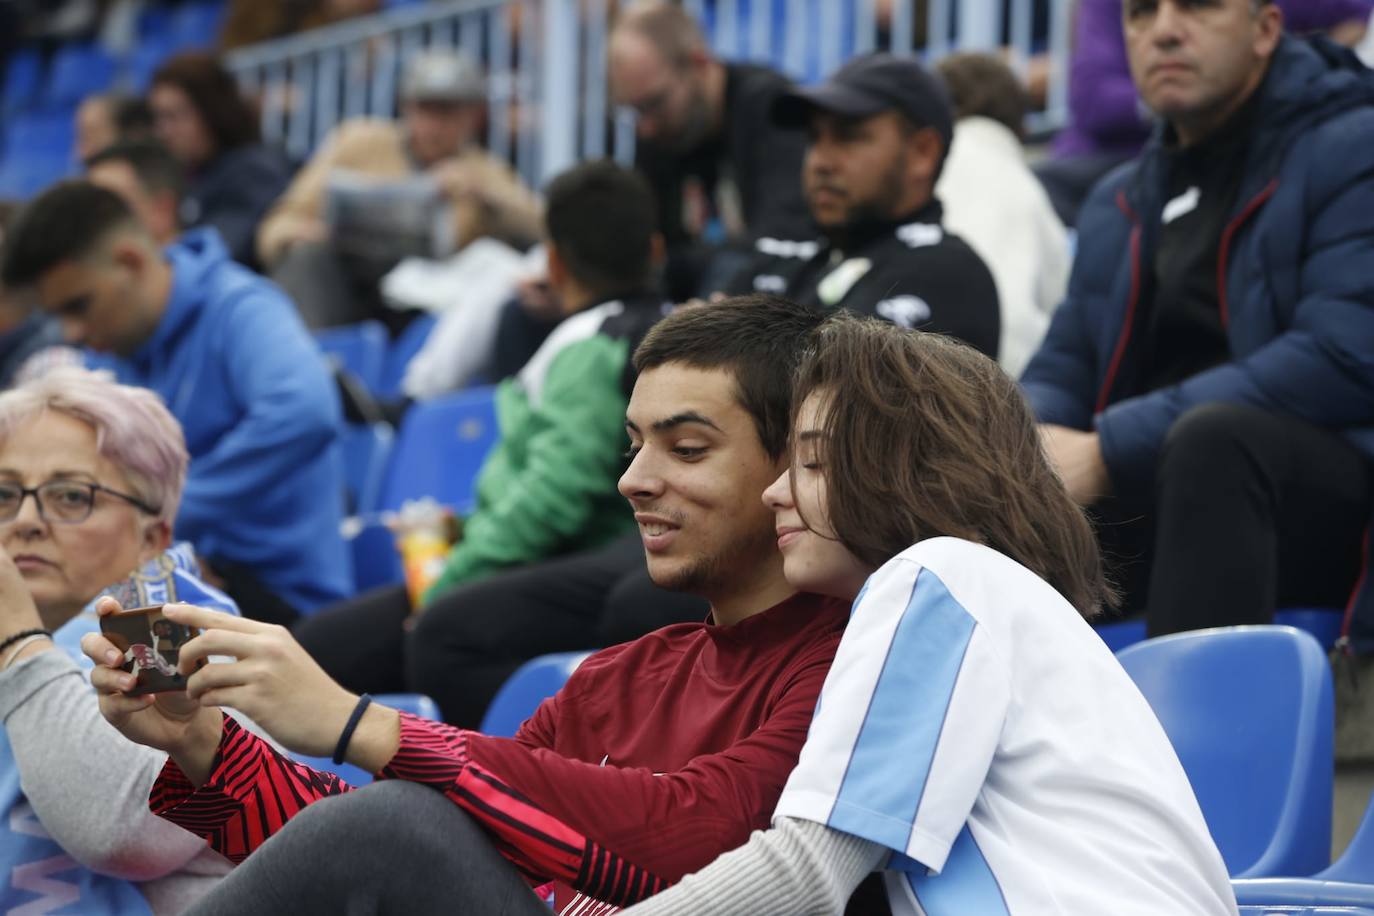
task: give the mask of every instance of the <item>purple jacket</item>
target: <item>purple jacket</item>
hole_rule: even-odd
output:
[[[1079,0],[1074,32],[1074,47],[1070,64],[1069,87],[1070,124],[1056,137],[1055,154],[1062,157],[1107,154],[1133,155],[1141,149],[1151,128],[1139,105],[1136,90],[1129,71],[1122,29],[1120,0]],[[1369,19],[1374,0],[1279,0],[1287,30],[1294,34],[1331,28],[1344,22]]]

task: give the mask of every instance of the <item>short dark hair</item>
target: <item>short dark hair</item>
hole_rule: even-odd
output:
[[[653,265],[653,238],[657,225],[654,198],[643,176],[607,160],[596,160],[577,165],[555,177],[546,190],[545,224],[548,236],[575,279],[596,294],[611,295],[640,290],[649,284]]]
[[[186,93],[214,140],[217,153],[260,141],[261,135],[257,114],[242,93],[234,76],[225,69],[213,55],[201,52],[188,52],[171,57],[154,74],[151,84],[154,88],[160,84],[176,86]]]
[[[53,185],[28,204],[20,213],[6,239],[0,261],[0,284],[12,288],[30,285],[59,264],[89,256],[110,232],[124,225],[137,226],[136,218],[120,195],[82,180],[67,180]]]
[[[943,58],[937,65],[937,72],[946,84],[955,112],[956,120],[972,116],[987,117],[1004,125],[1020,137],[1024,136],[1024,122],[1030,106],[1029,94],[1010,67],[996,56],[980,53],[958,53]]]
[[[697,369],[726,369],[735,376],[737,401],[752,417],[763,448],[775,460],[786,454],[791,416],[794,373],[826,315],[825,310],[763,293],[724,299],[712,304],[681,308],[658,323],[645,338],[634,355],[634,367],[638,373],[669,363],[679,363]]]
[[[179,203],[184,192],[185,178],[183,167],[162,144],[152,140],[121,140],[89,157],[85,163],[87,171],[104,162],[123,162],[128,164],[136,174],[140,183],[150,192],[170,192]]]

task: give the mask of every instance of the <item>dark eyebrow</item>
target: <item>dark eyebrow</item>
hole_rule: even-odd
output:
[[[656,432],[662,432],[681,425],[690,424],[702,425],[719,432],[723,432],[716,424],[709,419],[694,411],[686,411],[654,422],[651,428]]]

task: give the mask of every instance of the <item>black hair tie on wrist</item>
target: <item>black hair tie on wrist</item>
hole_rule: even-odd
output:
[[[332,762],[337,765],[343,763],[345,753],[358,724],[363,714],[372,701],[372,697],[364,692],[360,697],[347,722],[341,734],[332,758]]]
[[[0,654],[13,645],[23,639],[34,636],[43,636],[51,639],[53,635],[52,631],[42,627],[23,630],[13,634],[0,642]]]

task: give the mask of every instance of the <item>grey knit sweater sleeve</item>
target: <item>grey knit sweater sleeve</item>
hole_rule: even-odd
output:
[[[889,851],[885,847],[817,823],[782,817],[771,830],[753,832],[750,841],[660,894],[625,911],[633,916],[693,916],[707,912],[716,916],[832,916],[843,913],[850,896],[862,880],[884,862]]]
[[[18,766],[24,795],[52,839],[77,861],[94,871],[142,883],[179,873],[177,885],[198,874],[202,886],[192,889],[180,885],[174,896],[195,898],[228,869],[228,863],[209,849],[202,839],[154,815],[148,807],[149,790],[167,758],[165,754],[127,740],[102,717],[95,694],[77,663],[61,650],[54,649],[28,657],[0,674],[0,713]],[[153,894],[149,894],[155,910],[162,910]]]

